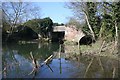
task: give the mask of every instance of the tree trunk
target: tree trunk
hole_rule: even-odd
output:
[[[94,31],[93,31],[91,26],[88,20],[88,18],[86,14],[85,13],[85,18],[87,22],[87,24],[91,32],[93,39],[94,40],[95,40],[95,36]]]
[[[99,33],[99,38],[101,38],[102,37],[103,27],[101,26]]]
[[[117,22],[115,20],[115,33],[116,31],[115,36],[115,47],[117,47],[118,41],[118,31]]]

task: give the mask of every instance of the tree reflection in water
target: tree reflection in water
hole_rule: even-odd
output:
[[[3,66],[3,78],[20,78],[18,77],[27,78],[47,78],[45,77],[52,78],[74,78],[112,78],[112,77],[114,78],[118,77],[118,61],[104,57],[96,57],[84,55],[78,55],[76,51],[75,53],[70,53],[66,52],[66,50],[65,45],[61,46],[61,48],[59,44],[39,44],[39,47],[38,44],[32,43],[33,44],[29,44],[13,45],[3,46]],[[45,60],[52,56],[50,60],[48,61]],[[42,65],[44,62],[44,61],[48,62],[44,64],[44,66]],[[72,50],[72,48],[68,48]],[[68,46],[71,47],[71,46],[72,45]],[[29,53],[32,52],[32,54]],[[31,59],[30,57],[31,55]],[[111,66],[112,65],[114,66]]]

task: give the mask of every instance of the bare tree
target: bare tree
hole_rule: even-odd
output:
[[[24,2],[4,2],[2,5],[2,10],[6,17],[5,21],[6,20],[7,22],[8,20],[11,26],[11,30],[10,30],[12,34],[14,28],[15,28],[17,24],[20,24],[24,22],[25,21],[29,20],[31,18],[40,18],[40,12],[41,8],[40,10],[39,6],[34,5],[34,3]],[[4,19],[4,17],[2,18]]]
[[[89,29],[93,37],[93,39],[95,39],[95,35],[93,30],[90,24],[88,17],[88,11],[87,13],[88,9],[86,3],[87,2],[69,2],[71,3],[67,6],[74,11],[75,15],[75,17],[76,15],[78,19],[79,17],[79,20],[84,19],[87,23]],[[82,21],[83,21],[84,20],[82,20]]]

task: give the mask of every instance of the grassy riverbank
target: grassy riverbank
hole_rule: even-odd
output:
[[[69,42],[65,42],[65,48],[67,49],[67,53],[75,54],[79,55],[79,54],[83,55],[98,56],[102,56],[111,58],[119,60],[118,55],[118,49],[114,46],[114,42],[105,42],[104,40],[104,42],[100,40],[98,41],[97,41],[90,46],[91,45],[79,45],[81,46],[76,45],[72,42],[67,43]]]

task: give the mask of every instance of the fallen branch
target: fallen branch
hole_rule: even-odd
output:
[[[1,71],[0,70],[0,74],[4,73],[7,69],[7,67],[3,67],[5,68]]]
[[[49,56],[44,62],[45,63],[47,63],[52,59],[53,55]]]
[[[33,56],[32,52],[30,52],[30,59],[31,59],[34,66],[33,70],[27,75],[31,75],[34,71],[34,73],[38,73],[37,72],[40,66],[37,61]]]
[[[102,51],[108,50],[109,48],[109,51],[112,47],[110,46],[115,42],[111,42],[109,43],[104,46],[103,45]]]
[[[100,48],[99,54],[100,54],[105,43],[105,42],[104,40]]]
[[[53,56],[53,55],[49,56],[41,65],[41,67],[45,64],[46,66],[47,64],[47,66],[51,71],[52,73],[53,71],[51,67],[50,67],[48,63],[52,60]]]
[[[53,55],[49,56],[41,65],[42,66],[45,64],[47,64],[52,60],[53,56]]]

